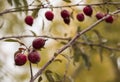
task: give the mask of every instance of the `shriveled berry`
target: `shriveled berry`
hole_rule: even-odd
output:
[[[40,49],[44,47],[46,40],[42,38],[37,38],[33,40],[32,44],[33,48],[38,49]]]
[[[21,53],[17,53],[15,56],[14,61],[15,61],[15,65],[20,66],[24,65],[27,61],[27,59],[26,55],[25,55]]]
[[[40,55],[36,50],[34,50],[32,51],[28,54],[28,59],[31,63],[36,64],[41,61],[40,60],[40,58],[41,60]]]
[[[54,19],[54,15],[52,11],[47,11],[46,13],[45,11],[45,16],[47,20],[52,21]]]
[[[113,23],[114,20],[112,15],[111,15],[104,20],[108,23]]]
[[[70,23],[70,18],[68,17],[66,18],[63,19],[63,20],[65,24],[69,25]]]
[[[70,15],[69,11],[64,9],[64,10],[61,11],[61,16],[63,19],[66,18],[70,17]]]
[[[100,12],[99,11],[96,15],[96,17],[98,20],[104,17],[104,14]]]
[[[78,21],[84,21],[84,14],[82,13],[78,13],[76,17]]]
[[[25,23],[28,25],[32,26],[33,25],[33,21],[34,21],[32,16],[26,16],[25,19]]]
[[[88,16],[91,16],[93,12],[93,10],[91,6],[89,5],[83,8],[83,10],[84,14]]]

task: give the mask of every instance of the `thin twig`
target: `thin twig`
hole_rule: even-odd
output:
[[[108,15],[99,20],[94,23],[87,28],[77,34],[65,45],[60,49],[57,51],[56,51],[54,55],[43,67],[39,70],[38,71],[33,77],[32,81],[33,81],[40,75],[41,75],[44,70],[53,62],[56,57],[66,49],[72,45],[81,35],[89,31],[94,28],[94,27],[100,23],[108,17],[111,15]],[[114,12],[110,14],[112,15],[116,14],[120,12],[120,10],[117,10]]]
[[[17,38],[17,39],[21,38],[25,38],[29,37],[27,38],[34,37],[41,37],[53,39],[58,40],[70,40],[70,38],[65,38],[59,37],[55,37],[44,35],[39,36],[29,35],[24,35],[18,36],[19,35],[15,36],[9,36],[1,37],[0,40],[8,39],[13,38]]]
[[[33,82],[32,79],[33,79],[33,75],[32,66],[31,62],[29,62],[30,68],[31,80],[31,81],[29,82]]]
[[[98,44],[96,43],[88,43],[90,44],[83,42],[77,42],[77,43],[90,46],[94,46],[104,48],[111,51],[111,50],[114,51],[120,51],[120,48],[116,48],[104,45],[103,45],[99,43]]]
[[[94,6],[108,5],[120,5],[120,2],[99,2],[101,3],[97,3],[85,4],[74,4],[70,5],[56,6],[52,6],[52,8],[55,8],[53,9],[57,8],[61,8],[70,7],[83,6],[89,5]],[[23,7],[18,7],[17,9],[15,8],[8,9],[3,11],[4,12],[0,12],[0,15],[4,15],[5,14],[14,12],[18,12],[23,11],[21,12],[26,11],[31,11],[41,9],[51,8],[51,6],[43,6],[42,4],[40,8],[40,6],[38,7],[28,9],[24,9],[24,5]]]

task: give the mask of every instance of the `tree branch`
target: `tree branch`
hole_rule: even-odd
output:
[[[41,37],[53,39],[58,40],[70,40],[70,38],[65,38],[59,37],[55,37],[44,35],[39,36],[29,35],[23,35],[19,36],[11,36],[1,37],[0,40],[8,39],[13,38],[17,38],[18,39],[22,38],[26,38],[29,37],[27,38],[32,37]]]
[[[95,27],[97,25],[103,21],[108,17],[111,15],[109,14],[107,15],[101,19],[97,21],[85,29],[75,35],[67,44],[57,51],[55,53],[53,57],[40,69],[33,77],[32,81],[34,81],[38,76],[42,74],[42,73],[52,62],[52,60],[53,62],[55,58],[66,49],[72,45],[81,35],[89,31]],[[114,12],[110,14],[112,15],[116,14],[120,12],[120,10],[117,10]]]
[[[0,15],[4,15],[5,14],[14,12],[18,12],[23,11],[21,12],[26,11],[30,11],[42,9],[51,8],[52,7],[51,6],[44,6],[44,4],[40,4],[42,5],[39,5],[39,8],[37,4],[35,8],[25,9],[23,8],[26,6],[23,6],[15,8],[7,9],[1,12],[0,11]],[[54,8],[62,8],[69,7],[67,8],[71,7],[82,6],[92,5],[90,6],[95,6],[108,5],[120,5],[120,2],[99,2],[101,3],[97,3],[83,4],[78,4],[80,3],[69,5],[56,6],[52,6],[53,7],[52,8],[56,9]],[[30,6],[35,6],[33,5],[27,5]]]

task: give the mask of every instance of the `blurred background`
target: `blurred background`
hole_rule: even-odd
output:
[[[12,12],[10,13],[0,15],[0,82],[29,82],[30,78],[29,62],[28,62],[23,66],[15,66],[14,61],[14,53],[19,49],[17,48],[21,47],[18,43],[14,42],[10,42],[4,41],[5,40],[1,37],[14,36],[33,35],[33,32],[38,35],[42,36],[43,35],[54,37],[68,38],[69,37],[71,38],[75,36],[77,32],[82,30],[93,24],[93,23],[97,21],[95,14],[98,12],[102,12],[106,13],[109,12],[113,12],[119,8],[120,8],[120,6],[118,5],[104,5],[100,6],[92,6],[93,10],[93,14],[91,17],[85,16],[85,20],[82,22],[77,21],[76,18],[76,14],[79,12],[83,12],[82,10],[84,6],[69,7],[57,8],[47,8],[31,11]],[[120,69],[119,71],[120,65],[120,51],[118,50],[111,50],[97,46],[92,46],[80,44],[79,42],[90,43],[99,43],[99,38],[97,37],[101,36],[101,38],[104,42],[106,46],[119,49],[120,47],[120,40],[119,36],[120,32],[120,22],[119,18],[120,18],[119,14],[118,14],[114,16],[114,22],[111,24],[104,21],[99,24],[93,29],[82,36],[77,41],[72,47],[68,48],[64,51],[57,57],[55,62],[52,62],[43,73],[41,76],[42,77],[42,81],[37,81],[40,79],[39,78],[34,81],[37,82],[53,82],[50,79],[54,79],[54,82],[120,82]],[[45,48],[39,51],[41,58],[41,62],[36,65],[32,65],[33,69],[33,74],[34,74],[53,56],[55,52],[65,45],[68,41],[58,40],[47,38],[48,40],[46,41]],[[33,8],[37,7],[40,3],[45,4],[48,6],[48,0],[0,0],[0,14],[8,9],[16,8],[16,9],[20,10],[21,7],[28,9],[29,8]],[[104,0],[82,0],[80,1],[76,0],[72,0],[69,4],[69,0],[49,0],[50,5],[57,6],[70,5],[79,3],[80,4],[88,4],[104,2]],[[70,12],[72,12],[70,23],[70,25],[65,24],[62,19],[60,15],[60,11],[63,9],[67,9]],[[49,21],[45,19],[44,13],[48,10],[53,10],[54,14],[54,19],[53,21]],[[32,27],[25,24],[24,19],[27,15],[32,15],[34,18],[34,23]],[[21,38],[20,40],[27,46],[31,46],[32,42],[35,37],[28,37],[26,38]],[[106,2],[116,2],[120,3],[119,0],[106,0]],[[51,73],[49,79],[46,73],[45,72],[49,70]],[[31,4],[32,2],[34,6],[26,6],[30,4]],[[65,81],[61,81],[64,79],[65,77]]]

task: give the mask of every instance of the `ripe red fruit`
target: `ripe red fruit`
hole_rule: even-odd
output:
[[[78,13],[76,17],[78,21],[84,21],[84,14],[82,13]]]
[[[37,38],[33,40],[32,44],[33,48],[38,49],[40,49],[44,47],[46,40],[42,38]]]
[[[96,15],[96,17],[98,20],[104,17],[104,14],[100,12],[99,11]]]
[[[40,62],[40,54],[35,50],[31,51],[28,55],[28,59],[31,63],[36,64],[39,62]]]
[[[62,10],[61,12],[61,16],[63,19],[66,18],[70,17],[70,14],[68,10]]]
[[[32,26],[33,24],[33,17],[31,16],[26,16],[25,19],[25,23],[28,25]]]
[[[15,56],[14,61],[15,59],[15,65],[21,66],[25,64],[27,62],[27,58],[26,55],[25,55],[21,53],[17,53]]]
[[[91,6],[89,5],[83,8],[83,10],[84,14],[88,16],[91,16],[93,12],[93,10]]]
[[[114,20],[112,15],[111,15],[104,20],[108,23],[113,23]]]
[[[54,17],[54,15],[52,11],[47,11],[46,13],[45,11],[45,16],[47,20],[52,21]]]
[[[70,18],[68,17],[63,19],[64,23],[69,25],[70,23]]]

